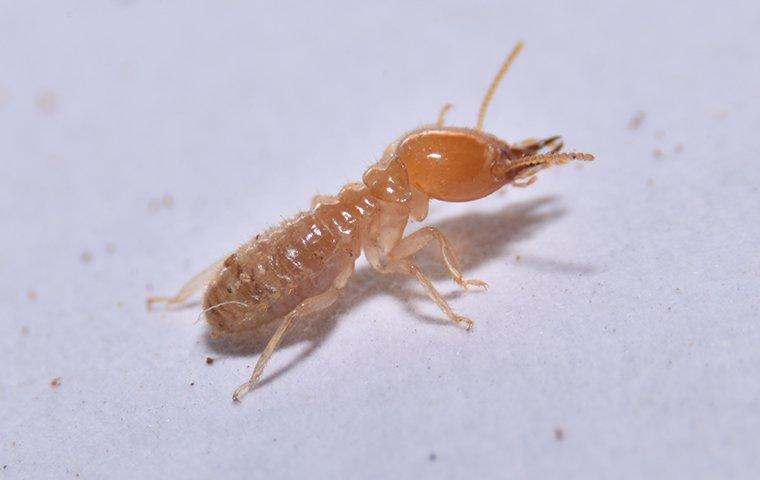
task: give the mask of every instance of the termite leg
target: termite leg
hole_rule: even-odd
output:
[[[534,175],[523,181],[521,180],[514,180],[509,184],[515,187],[522,188],[528,187],[529,186],[533,184],[537,179],[538,178]]]
[[[449,273],[457,284],[466,289],[470,286],[474,286],[487,288],[488,284],[484,281],[477,279],[465,279],[460,270],[460,263],[449,240],[445,237],[441,231],[433,227],[425,227],[403,238],[396,243],[391,250],[388,255],[392,260],[401,260],[409,257],[425,247],[434,239],[438,242],[440,251],[445,265]]]
[[[310,208],[313,209],[317,206],[322,203],[330,203],[336,201],[337,197],[330,195],[314,195],[311,199],[310,204]]]
[[[444,104],[440,111],[435,125],[438,127],[442,127],[444,124],[446,116],[449,111],[452,107],[452,103],[447,103],[445,104]]]
[[[416,265],[406,260],[400,260],[397,264],[402,271],[411,275],[415,276],[425,289],[427,294],[446,315],[455,323],[463,323],[468,331],[475,325],[472,320],[465,316],[457,314],[437,290],[429,279],[421,271]]]
[[[178,293],[171,297],[161,296],[152,296],[147,299],[146,303],[149,310],[154,303],[164,302],[169,306],[182,302],[186,300],[195,293],[207,285],[219,270],[227,257],[227,255],[212,264],[193,277],[182,287]]]
[[[232,398],[234,402],[239,402],[241,397],[251,390],[259,380],[269,360],[281,341],[284,334],[295,318],[305,316],[327,308],[335,302],[339,297],[340,292],[345,286],[354,269],[353,262],[335,280],[332,287],[326,291],[320,294],[305,300],[285,316],[263,351],[256,364],[249,380],[238,387],[233,393]]]

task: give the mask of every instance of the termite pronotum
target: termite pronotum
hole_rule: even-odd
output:
[[[412,276],[420,282],[428,295],[451,320],[471,328],[473,321],[455,312],[410,257],[433,241],[438,243],[444,265],[455,282],[465,289],[470,286],[487,287],[485,281],[464,278],[451,244],[439,230],[433,227],[424,227],[405,237],[404,231],[410,217],[418,221],[426,218],[430,199],[454,202],[472,201],[486,196],[507,185],[525,187],[533,183],[540,169],[574,160],[594,160],[591,154],[578,152],[560,153],[563,143],[558,135],[541,140],[529,139],[512,145],[482,130],[487,108],[496,89],[523,46],[520,41],[505,59],[482,100],[475,128],[444,126],[444,120],[450,104],[443,107],[435,124],[426,125],[406,133],[385,149],[381,159],[364,172],[362,181],[346,185],[337,196],[314,196],[310,209],[255,237],[193,278],[174,297],[150,297],[147,305],[161,301],[171,304],[180,303],[207,284],[203,305],[212,336],[249,331],[279,318],[281,322],[260,357],[249,380],[234,390],[233,400],[237,401],[255,385],[286,331],[295,319],[324,309],[335,302],[354,271],[354,265],[362,251],[372,267],[382,273],[398,273]]]

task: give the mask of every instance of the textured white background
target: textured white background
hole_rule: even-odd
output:
[[[760,102],[760,8],[756,2],[464,2],[339,2],[63,1],[1,0],[0,13],[0,477],[5,478],[546,478],[760,478],[760,228]],[[448,324],[415,283],[374,274],[363,262],[339,305],[290,331],[259,388],[240,405],[230,404],[231,390],[246,378],[271,329],[237,352],[209,342],[196,307],[172,312],[145,312],[146,294],[174,292],[188,277],[258,231],[306,207],[312,193],[331,193],[360,174],[399,133],[433,119],[443,102],[455,102],[450,121],[471,126],[483,91],[505,54],[519,38],[528,43],[493,103],[486,127],[508,140],[563,134],[569,147],[596,153],[597,162],[544,172],[535,186],[467,204],[432,204],[431,217],[459,246],[468,275],[487,279],[491,290],[462,295],[444,275],[433,252],[420,258],[458,310],[477,321],[471,334]],[[638,130],[627,128],[637,110],[647,115]],[[172,195],[173,205],[154,208],[164,195]]]

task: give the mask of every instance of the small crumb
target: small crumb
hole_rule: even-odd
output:
[[[161,201],[164,207],[169,208],[173,207],[174,201],[174,200],[172,196],[167,194],[162,197]]]
[[[153,212],[157,211],[160,207],[160,201],[157,199],[150,199],[148,203],[148,210]]]
[[[61,377],[54,377],[50,382],[50,386],[54,388],[56,388],[60,386],[61,384]]]
[[[647,184],[648,187],[650,187],[654,186],[654,180],[652,179],[648,179],[646,184]]]
[[[55,92],[47,90],[47,91],[40,92],[36,98],[36,105],[39,111],[48,114],[53,114],[58,110],[59,102],[57,94]]]
[[[437,454],[434,452],[433,452],[429,454],[429,460],[432,462],[436,461],[437,457]]]
[[[659,140],[663,139],[665,136],[665,135],[664,131],[660,130],[659,130],[655,132],[655,138]]]
[[[518,262],[522,261],[521,260],[521,255],[516,255],[515,257],[515,261]]]
[[[628,124],[628,128],[632,130],[636,130],[643,122],[645,118],[645,113],[642,111],[640,111],[635,113],[633,117],[630,120]]]
[[[116,252],[116,245],[113,243],[110,242],[105,245],[105,250],[108,254],[112,254]]]
[[[28,327],[24,326],[22,326],[20,332],[21,330],[21,335],[26,336],[29,334],[29,330]]]
[[[558,427],[557,426],[554,430],[554,434],[555,440],[560,441],[564,440],[564,432],[562,428]]]
[[[80,260],[84,263],[90,263],[93,258],[93,254],[90,250],[86,250],[82,252],[80,256]]]
[[[29,301],[35,301],[37,298],[37,293],[33,290],[31,290],[27,292],[26,296]]]
[[[679,143],[674,146],[674,151],[675,153],[679,153],[683,152],[684,148],[684,147],[682,143]]]
[[[116,305],[119,309],[123,308],[124,304],[122,301],[118,301]]]
[[[656,148],[652,150],[652,156],[657,159],[661,159],[663,157],[663,153],[661,149],[657,148]]]
[[[210,357],[206,357],[205,363],[208,365],[212,365],[214,363],[214,359]]]
[[[190,386],[194,386],[195,384],[195,382],[191,382],[190,385]]]

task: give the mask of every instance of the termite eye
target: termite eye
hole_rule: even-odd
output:
[[[444,129],[437,130],[422,130],[411,134],[403,140],[396,150],[399,159],[406,165],[410,181],[414,186],[432,198],[448,201],[469,201],[486,196],[504,185],[504,179],[494,174],[493,167],[504,160],[504,153],[509,150],[505,143],[492,136],[468,129]]]

